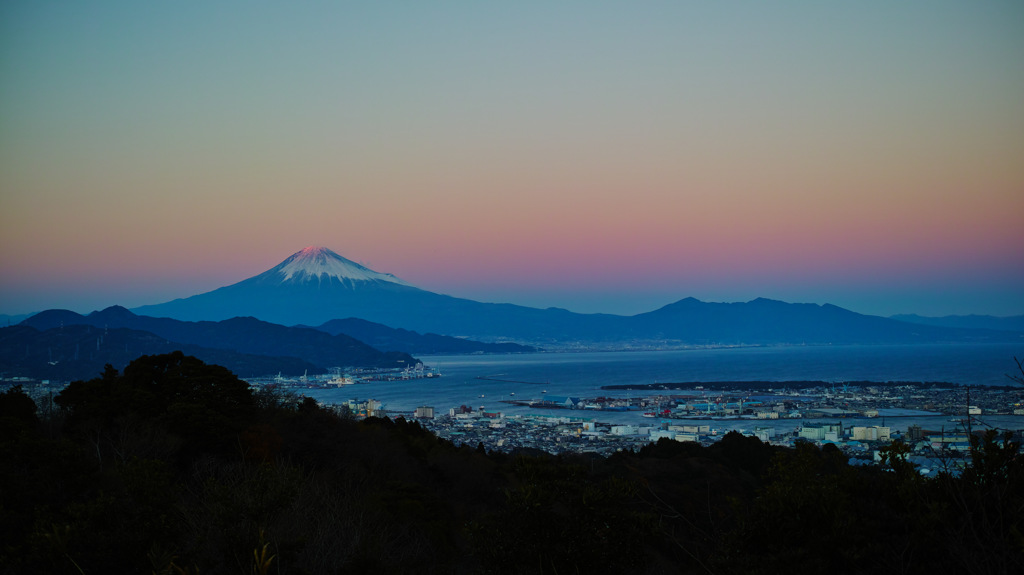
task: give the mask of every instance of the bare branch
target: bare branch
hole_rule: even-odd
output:
[[[1005,374],[1010,380],[1015,382],[1021,385],[1024,385],[1024,366],[1018,358],[1014,355],[1014,360],[1016,363],[1019,371],[1022,372],[1020,376],[1015,375]]]

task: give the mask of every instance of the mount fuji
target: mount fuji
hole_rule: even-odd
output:
[[[329,249],[321,247],[308,247],[293,254],[277,266],[253,278],[259,283],[276,284],[294,284],[331,282],[335,281],[355,290],[369,284],[388,283],[411,287],[409,284],[390,274],[382,274],[343,257]]]
[[[205,293],[160,304],[139,307],[131,310],[139,315],[166,317],[187,321],[222,320],[240,316],[252,316],[265,321],[285,325],[319,325],[335,319],[357,318],[394,327],[424,332],[498,339],[525,335],[515,326],[527,323],[533,326],[528,332],[531,339],[566,336],[561,328],[550,334],[544,327],[556,312],[506,304],[481,303],[422,290],[393,275],[377,272],[323,247],[308,247],[293,254],[273,268],[240,282]]]
[[[706,303],[690,297],[647,313],[630,316],[580,314],[557,308],[540,309],[508,304],[483,303],[425,291],[395,276],[374,271],[323,247],[309,247],[295,253],[268,271],[229,286],[187,298],[132,309],[136,314],[189,321],[222,320],[245,315],[281,325],[322,326],[331,320],[356,318],[407,330],[492,341],[508,340],[558,346],[643,340],[664,345],[686,344],[867,343],[920,343],[942,341],[1022,341],[1024,334],[989,330],[960,329],[912,324],[882,317],[862,315],[832,305],[794,304],[760,298],[746,303]]]

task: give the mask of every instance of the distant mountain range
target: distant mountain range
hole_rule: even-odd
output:
[[[85,316],[66,310],[50,310],[37,314],[10,328],[3,328],[0,332],[32,328],[49,337],[76,326],[98,328],[96,338],[103,338],[99,331],[125,330],[129,351],[135,345],[140,346],[128,360],[143,354],[160,353],[180,349],[205,361],[223,365],[241,376],[266,375],[279,372],[296,375],[308,370],[310,374],[323,373],[333,367],[401,367],[414,365],[418,360],[406,353],[394,351],[382,352],[352,337],[342,334],[333,335],[316,329],[280,326],[249,317],[238,317],[222,321],[187,322],[168,318],[155,318],[137,315],[122,307],[114,306]],[[0,369],[17,363],[21,348],[9,347],[10,355],[2,355]],[[110,362],[117,367],[125,359],[115,355]],[[29,337],[25,332],[11,331],[12,336]],[[248,356],[244,358],[228,357],[226,352]],[[102,346],[97,344],[96,352],[103,352]],[[80,362],[84,357],[80,350],[77,355]],[[71,357],[67,352],[63,356],[64,361]],[[159,342],[165,345],[153,347]]]
[[[335,320],[315,328],[301,326],[287,327],[247,317],[238,317],[216,322],[209,321],[193,322],[137,315],[119,305],[85,315],[65,310],[48,310],[27,318],[19,325],[0,329],[0,370],[47,379],[63,379],[94,376],[107,362],[119,368],[140,355],[164,353],[179,349],[204,361],[225,366],[242,377],[261,376],[279,373],[284,375],[321,374],[333,367],[401,367],[413,365],[418,361],[409,353],[511,353],[537,350],[531,347],[508,343],[498,344],[478,342],[433,334],[424,335],[355,319]]]
[[[28,313],[26,314],[18,314],[14,315],[4,314],[0,314],[0,327],[15,325],[26,319],[35,313]]]
[[[299,251],[264,273],[217,290],[168,302],[133,309],[138,314],[192,321],[225,319],[247,315],[282,325],[321,325],[340,318],[357,318],[395,328],[491,341],[508,340],[545,346],[634,341],[687,345],[746,344],[862,344],[985,341],[1024,341],[1024,335],[1013,332],[924,325],[855,313],[832,305],[794,304],[764,299],[741,303],[706,303],[689,297],[654,311],[632,316],[601,314],[579,314],[556,308],[540,309],[508,304],[483,303],[430,292],[416,287],[392,275],[379,273],[323,248],[312,247]]]
[[[120,370],[133,360],[143,355],[163,354],[178,350],[212,364],[218,364],[243,377],[281,373],[291,375],[323,373],[324,367],[296,358],[256,355],[221,349],[214,349],[171,341],[148,332],[123,328],[107,329],[90,325],[77,324],[42,330],[26,325],[20,325],[0,328],[0,372],[5,376],[19,376],[46,380],[67,381],[97,377],[108,363]]]
[[[419,289],[393,276],[376,272],[344,258],[325,248],[307,248],[294,254],[270,270],[235,284],[202,294],[161,304],[138,307],[131,310],[141,315],[173,318],[190,321],[220,320],[238,316],[251,316],[282,325],[320,325],[335,319],[358,318],[392,327],[428,333],[492,340],[505,338],[555,341],[587,333],[571,334],[562,331],[560,322],[551,325],[552,311],[512,305],[482,303],[439,294]]]
[[[377,323],[355,318],[331,320],[314,328],[332,334],[343,334],[348,335],[381,350],[397,350],[416,355],[429,354],[511,353],[536,352],[538,348],[509,342],[499,343],[487,343],[431,333],[423,334],[400,328],[391,328]]]
[[[970,329],[981,329],[1024,332],[1024,315],[1005,317],[998,317],[987,315],[953,315],[938,317],[926,317],[914,314],[891,315],[890,319],[924,325]]]

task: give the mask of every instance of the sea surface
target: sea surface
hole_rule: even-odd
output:
[[[508,399],[527,400],[549,395],[591,398],[601,396],[619,397],[652,395],[656,392],[601,390],[606,385],[680,382],[817,380],[839,384],[849,381],[910,381],[943,382],[974,386],[1013,385],[1006,375],[1019,374],[1014,356],[1024,359],[1024,349],[1015,344],[934,344],[928,345],[743,347],[662,351],[551,353],[496,355],[420,356],[421,361],[443,373],[437,378],[353,385],[338,389],[316,389],[303,392],[325,403],[341,403],[351,399],[379,399],[390,413],[407,413],[419,406],[432,406],[439,414],[461,405],[513,414],[537,414],[583,416],[607,423],[652,422],[637,412],[625,413],[534,409],[502,403]],[[742,421],[729,424],[736,429],[765,425],[765,421]],[[1024,420],[1011,417],[1007,424],[1013,428],[1024,427]],[[770,425],[792,428],[800,424],[791,420]],[[915,421],[899,417],[903,427]],[[870,425],[880,425],[879,419],[872,419]]]

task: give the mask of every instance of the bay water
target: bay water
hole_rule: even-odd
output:
[[[1024,358],[1024,346],[1012,344],[928,344],[924,345],[799,346],[746,347],[648,351],[513,354],[492,355],[423,356],[418,359],[441,372],[442,377],[352,385],[336,389],[311,389],[303,392],[326,404],[343,403],[350,399],[382,401],[389,413],[406,414],[421,406],[432,406],[439,414],[461,405],[512,414],[584,416],[606,423],[640,422],[644,418],[637,412],[542,410],[508,404],[503,401],[538,399],[546,395],[583,397],[636,397],[657,392],[602,390],[601,386],[684,382],[747,381],[822,381],[840,384],[852,381],[900,381],[941,382],[977,386],[1014,385],[1007,375],[1020,375],[1013,357]],[[745,420],[728,424],[735,429],[765,425],[765,421]],[[1012,418],[1006,424],[1013,428],[1024,427],[1024,418]],[[770,425],[793,427],[799,423],[788,420]],[[901,418],[902,426],[917,422]],[[666,390],[665,394],[687,392]],[[869,425],[880,425],[876,418]]]

